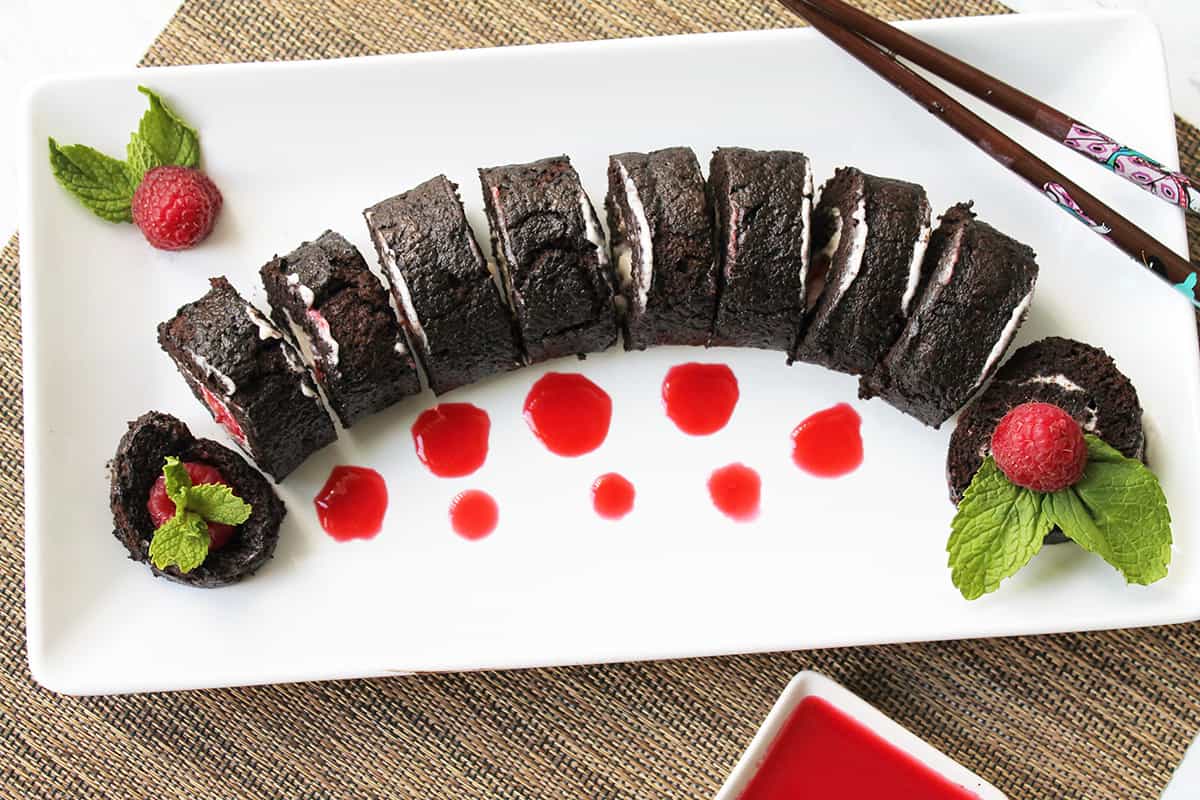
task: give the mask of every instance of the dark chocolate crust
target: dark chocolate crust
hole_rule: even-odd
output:
[[[182,422],[167,414],[151,411],[131,422],[110,464],[110,507],[113,515],[114,535],[128,551],[132,560],[145,563],[154,574],[190,586],[210,588],[231,584],[250,576],[272,557],[286,509],[269,482],[234,451],[208,439],[196,439]],[[174,456],[186,462],[199,462],[215,467],[230,485],[236,495],[253,507],[250,518],[237,529],[232,538],[221,550],[210,553],[200,566],[184,574],[173,566],[160,571],[149,559],[148,550],[155,529],[147,509],[150,490],[160,475],[166,456]]]
[[[805,311],[804,279],[808,263],[808,245],[813,194],[811,165],[803,153],[784,151],[758,151],[741,148],[719,148],[713,155],[710,166],[709,186],[715,212],[719,286],[719,302],[710,344],[791,351]]]
[[[224,277],[210,279],[212,289],[198,300],[181,307],[174,317],[158,326],[159,344],[171,357],[196,397],[216,417],[216,413],[205,397],[205,392],[224,405],[244,433],[245,441],[235,439],[260,468],[280,481],[315,451],[336,439],[336,431],[296,350],[272,323],[239,295]]]
[[[621,279],[625,305],[624,333],[626,349],[642,349],[657,345],[707,345],[717,313],[718,283],[712,208],[696,156],[690,148],[675,147],[648,153],[626,153],[610,156],[608,174],[609,188],[606,203],[614,253],[620,247],[630,247],[632,280]],[[638,226],[625,189],[625,176],[631,180],[644,209],[651,240],[651,274],[644,307],[638,302],[639,276],[647,256],[639,245]]]
[[[1038,270],[1033,250],[976,219],[969,204],[959,204],[948,210],[932,235],[926,257],[929,264],[915,305],[900,336],[879,365],[860,380],[859,396],[864,399],[877,396],[935,429],[956,412],[991,375],[1024,317],[1018,317],[1016,327],[1008,327],[1023,300],[1033,292]],[[985,371],[992,349],[998,348],[998,356]]]
[[[1129,458],[1144,460],[1144,434],[1141,408],[1136,389],[1104,350],[1078,341],[1057,337],[1050,337],[1019,348],[998,371],[989,386],[960,415],[950,441],[947,459],[947,477],[952,502],[957,504],[990,450],[991,438],[996,426],[1010,409],[1027,402],[1051,403],[1064,409],[1089,433],[1094,434]]]
[[[851,374],[862,374],[874,368],[899,336],[908,313],[903,301],[909,281],[915,246],[922,235],[929,236],[930,208],[924,189],[916,184],[868,175],[852,167],[843,167],[823,186],[813,218],[813,252],[818,254],[838,236],[837,246],[827,265],[814,263],[812,283],[820,283],[819,297],[806,323],[807,327],[794,353],[794,358]],[[854,214],[860,198],[865,202],[866,237],[859,269],[843,292],[837,290],[849,270],[856,223]]]
[[[592,207],[567,156],[559,156],[524,164],[479,169],[486,211],[491,227],[493,252],[501,273],[507,275],[507,301],[511,305],[525,356],[530,364],[570,354],[582,355],[607,349],[616,341],[614,282],[606,245],[599,247],[587,238],[589,221],[600,237],[604,237]]]
[[[272,319],[281,330],[294,335],[296,327],[307,341],[316,368],[315,373],[329,403],[344,427],[421,391],[419,376],[404,336],[384,290],[354,245],[335,232],[326,231],[313,242],[305,242],[286,256],[276,256],[259,271],[272,309]],[[317,326],[323,321],[336,347],[335,352]],[[311,292],[311,307],[301,292]]]
[[[466,218],[455,185],[442,174],[406,192],[383,201],[363,211],[396,304],[405,317],[405,323],[432,390],[438,395],[520,366],[523,357],[516,338],[515,323],[496,286]],[[406,286],[417,320],[407,319],[402,292]]]

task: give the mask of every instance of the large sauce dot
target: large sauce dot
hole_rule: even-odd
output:
[[[670,368],[662,383],[662,399],[667,415],[682,432],[695,436],[710,435],[722,429],[729,421],[739,398],[738,382],[732,370],[725,364],[686,363]]]
[[[612,400],[606,392],[580,373],[545,373],[531,388],[524,403],[524,417],[531,431],[554,454],[569,457],[581,456],[598,448],[607,436],[612,418]]]
[[[473,473],[483,465],[487,457],[490,428],[490,420],[486,412],[476,406],[465,403],[444,403],[422,412],[412,427],[412,435],[418,458],[435,475],[442,477],[461,477]]]
[[[849,404],[842,403],[815,413],[803,420],[791,433],[794,463],[803,470],[818,477],[838,477],[853,471],[863,462],[863,444],[861,434],[861,417]]]

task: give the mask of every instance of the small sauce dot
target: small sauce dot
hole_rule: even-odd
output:
[[[584,376],[576,373],[550,373],[545,374],[532,385],[524,404],[524,417],[531,431],[554,454],[569,457],[576,457],[595,450],[605,441],[611,424],[612,404],[610,396],[601,388]]]
[[[476,540],[484,538],[493,532],[498,524],[499,512],[497,503],[489,494],[480,490],[465,490],[452,499],[449,510],[450,519],[453,530],[459,535],[468,540]]]
[[[593,483],[591,489],[594,509],[598,515],[605,519],[614,520],[622,518],[632,510],[634,504],[636,492],[632,483],[622,476],[616,473],[608,473],[598,477]]]
[[[418,458],[434,475],[441,477],[461,477],[473,473],[483,465],[487,457],[490,428],[490,420],[486,412],[476,406],[465,403],[444,403],[423,411],[412,427],[412,435]]]
[[[756,471],[740,463],[735,463],[716,469],[711,475],[708,481],[709,493],[716,508],[732,519],[739,522],[750,521],[757,517],[760,509],[761,479]]]
[[[362,467],[341,465],[333,468],[326,482],[314,499],[318,520],[325,531],[337,541],[373,538],[381,529],[388,503],[388,495],[385,481],[379,473],[372,469]]]
[[[661,392],[666,414],[682,432],[695,436],[710,435],[722,429],[729,421],[739,398],[738,382],[732,370],[725,364],[684,363],[671,368],[663,380]]]
[[[815,413],[805,419],[793,430],[791,437],[793,444],[793,461],[801,469],[815,476],[829,478],[842,476],[855,470],[863,462],[863,444],[861,434],[861,417],[848,403],[842,403]]]

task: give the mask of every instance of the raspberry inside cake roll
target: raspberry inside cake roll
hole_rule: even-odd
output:
[[[272,317],[281,330],[293,332],[302,350],[310,353],[315,375],[329,403],[344,427],[350,428],[355,422],[421,390],[418,373],[401,329],[388,302],[387,294],[355,246],[336,233],[328,230],[312,242],[304,242],[288,255],[275,257],[259,271],[272,309]]]
[[[605,239],[592,205],[566,155],[522,164],[479,169],[487,216],[491,225],[492,247],[507,304],[511,307],[525,356],[530,364],[570,354],[582,355],[607,349],[615,342],[617,329],[613,299],[614,283]]]
[[[881,360],[900,334],[921,282],[924,256],[931,234],[931,212],[924,188],[915,184],[869,175],[851,167],[843,167],[823,186],[813,217],[813,264],[807,289],[813,307],[793,358],[855,375],[868,372]]]
[[[805,281],[809,263],[810,221],[813,199],[813,176],[808,158],[803,153],[783,151],[758,151],[741,148],[721,148],[714,152],[710,167],[709,187],[715,210],[720,297],[710,343],[715,346],[753,347],[791,352],[805,312]]]
[[[223,276],[211,279],[211,289],[203,297],[180,308],[175,316],[158,326],[159,344],[172,359],[195,396],[260,468],[279,482],[312,453],[336,439],[336,431],[305,365],[279,328],[240,295]]]
[[[931,238],[926,257],[928,263],[918,298],[898,339],[875,369],[861,378],[859,394],[864,399],[877,396],[935,429],[962,407],[998,366],[1023,321],[1032,299],[1038,269],[1032,249],[976,219],[969,204],[959,204],[946,211]]]
[[[626,153],[610,156],[606,206],[623,299],[625,348],[640,349],[657,345],[707,345],[717,313],[718,281],[713,232],[713,216],[706,187],[695,154],[689,148],[676,147],[648,153]]]
[[[510,312],[501,297],[466,218],[455,185],[442,175],[364,210],[364,215],[394,298],[405,319],[405,323],[432,390],[438,395],[521,365],[522,358]]]

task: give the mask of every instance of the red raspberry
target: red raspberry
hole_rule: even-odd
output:
[[[147,505],[147,509],[152,521],[156,528],[174,516],[177,510],[174,503],[167,494],[165,486],[165,478],[160,474],[151,489]],[[194,485],[212,483],[228,485],[226,480],[216,468],[209,465],[195,462],[184,462],[183,465]],[[209,551],[216,551],[226,545],[234,533],[235,527],[221,523],[207,522],[210,539]]]
[[[1020,405],[1009,411],[995,428],[991,443],[992,453],[999,468],[1014,484],[1040,492],[1055,492],[1074,484],[1082,477],[1088,458],[1087,448],[1082,429],[1076,420],[1059,407],[1051,404],[1034,402]]]
[[[135,191],[132,200],[132,218],[151,245],[163,250],[180,250],[192,247],[209,235],[222,205],[222,196],[213,182],[199,170],[177,166],[159,166],[148,171]]]

